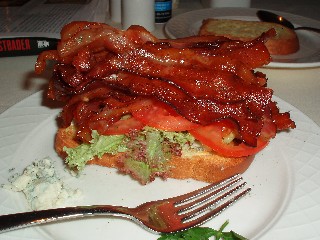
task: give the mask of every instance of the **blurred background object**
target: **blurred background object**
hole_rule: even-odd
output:
[[[110,16],[112,21],[115,22],[121,22],[121,0],[111,0],[109,1],[110,7],[109,5],[110,11]]]
[[[172,16],[172,0],[155,0],[155,23],[166,23]]]
[[[201,0],[201,2],[203,6],[208,8],[221,7],[244,7],[249,8],[251,4],[251,0]]]
[[[142,26],[148,30],[149,31],[153,31],[155,28],[155,21],[154,0],[122,0],[121,5],[121,17],[122,29],[126,29],[132,25],[138,25]]]

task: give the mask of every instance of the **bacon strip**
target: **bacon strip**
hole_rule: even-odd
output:
[[[75,22],[66,26],[61,33],[61,41],[56,52],[45,52],[39,56],[36,67],[38,73],[45,69],[45,59],[53,59],[57,61],[49,87],[48,96],[53,99],[67,102],[61,115],[65,126],[74,121],[78,124],[80,137],[85,141],[92,126],[99,126],[101,122],[112,124],[124,114],[129,114],[145,104],[147,100],[156,98],[167,104],[175,111],[188,120],[205,126],[221,119],[231,119],[239,126],[239,139],[251,146],[255,146],[266,116],[277,125],[278,130],[286,129],[295,127],[288,113],[281,113],[271,98],[273,93],[271,89],[265,87],[266,80],[264,74],[252,70],[270,62],[270,56],[263,42],[274,33],[271,31],[250,42],[233,41],[226,38],[204,36],[200,36],[171,40],[157,38],[140,26],[132,26],[126,31],[121,31],[105,24],[99,23]]]

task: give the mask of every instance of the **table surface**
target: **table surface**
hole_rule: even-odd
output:
[[[320,102],[320,67],[315,68],[293,69],[271,69],[263,68],[258,70],[267,74],[268,80],[268,86],[274,90],[274,94],[297,108],[303,112],[320,126],[320,113],[318,105]],[[0,59],[0,80],[1,84],[0,93],[0,113],[32,94],[40,90],[46,89],[50,73],[48,72],[40,76],[35,75],[34,70],[34,64],[36,60],[36,56],[29,56],[27,57],[20,57],[4,58]],[[295,14],[320,20],[320,2],[316,0],[277,1],[277,0],[270,1],[252,0],[252,7],[270,9],[289,12]],[[178,9],[174,11],[173,15],[177,15],[181,13],[203,8],[199,1],[185,0],[180,0],[180,4]],[[160,38],[164,37],[163,25],[157,24],[154,34]],[[108,22],[108,16],[106,15],[106,22]]]

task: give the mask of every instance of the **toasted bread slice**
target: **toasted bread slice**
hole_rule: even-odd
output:
[[[204,151],[198,153],[194,153],[187,157],[179,157],[175,156],[167,162],[170,169],[169,174],[169,178],[182,179],[194,179],[200,181],[212,183],[217,182],[236,174],[242,173],[248,169],[253,160],[253,156],[249,157],[233,158],[229,158],[218,155],[212,152]],[[68,128],[62,128],[58,129],[55,140],[55,148],[57,152],[62,158],[66,158],[66,154],[63,150],[64,147],[73,148],[80,144],[74,140],[75,132],[75,128],[70,127]],[[119,169],[121,168],[121,164],[118,160],[119,155],[104,154],[102,158],[96,158],[87,163],[89,164],[93,164]]]
[[[223,36],[233,40],[249,41],[254,39],[260,36],[264,32],[268,31],[269,29],[274,28],[276,32],[276,36],[270,39],[265,43],[271,55],[284,55],[293,53],[299,51],[299,41],[297,36],[294,30],[288,28],[278,24],[265,22],[251,21],[234,20],[228,19],[205,19],[202,24],[199,31],[199,35],[206,35]]]

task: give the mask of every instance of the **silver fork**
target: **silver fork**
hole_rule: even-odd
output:
[[[136,222],[148,230],[165,233],[174,232],[187,229],[201,224],[218,215],[229,206],[252,190],[249,188],[243,189],[246,184],[240,175],[236,175],[219,183],[209,185],[189,193],[167,199],[148,202],[141,205],[135,208],[131,208],[119,206],[103,205],[82,206],[61,208],[19,213],[0,216],[0,232],[4,232],[40,224],[61,220],[65,220],[90,216],[107,215],[126,217]]]

